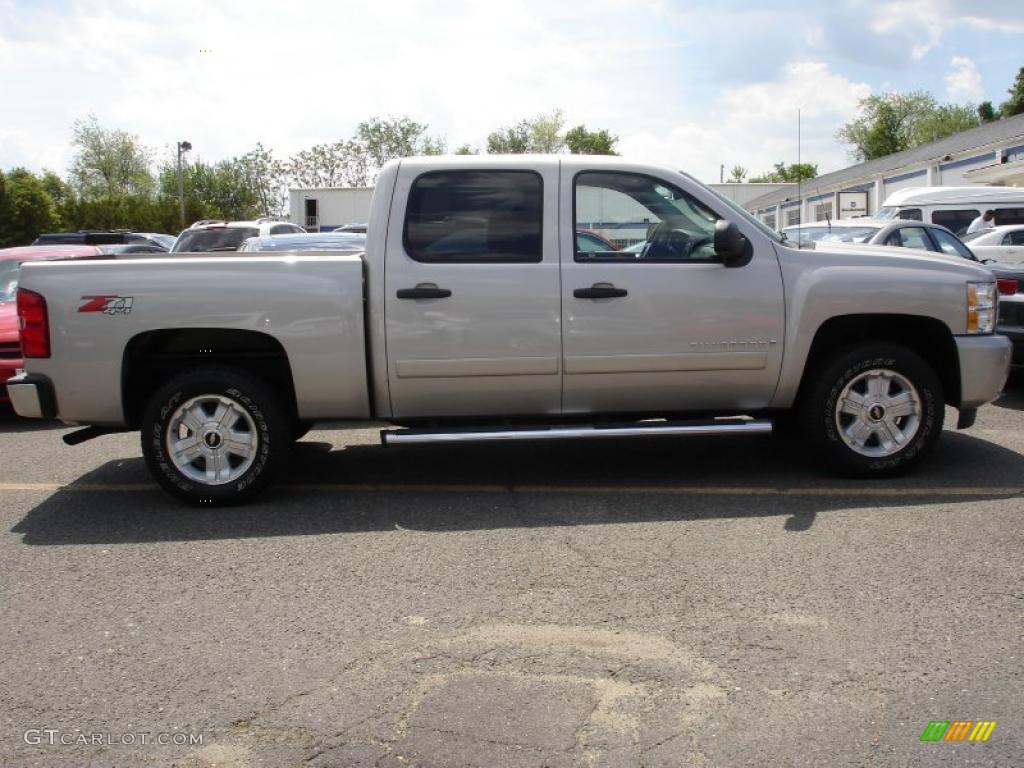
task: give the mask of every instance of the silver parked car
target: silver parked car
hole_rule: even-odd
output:
[[[246,239],[238,249],[239,252],[285,251],[327,251],[360,252],[366,249],[366,235],[353,233],[325,232],[253,237]]]
[[[968,247],[948,229],[940,225],[911,220],[846,219],[827,222],[820,221],[808,224],[787,227],[781,231],[788,241],[804,247],[811,243],[850,243],[891,246],[924,250],[965,258],[974,261],[978,260]]]

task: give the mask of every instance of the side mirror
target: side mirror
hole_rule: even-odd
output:
[[[741,267],[749,263],[754,252],[749,241],[739,230],[733,222],[719,218],[715,223],[714,244],[715,253],[722,259],[724,266],[731,268]]]

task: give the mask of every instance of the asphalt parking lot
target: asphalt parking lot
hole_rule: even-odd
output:
[[[0,545],[1,765],[18,766],[714,766],[1024,765],[1022,523],[1024,516],[1024,384],[1018,379],[969,431],[946,433],[934,459],[909,478],[875,482],[842,481],[812,468],[785,443],[772,437],[444,447],[380,447],[375,429],[316,429],[298,446],[284,482],[252,505],[237,509],[189,509],[155,489],[144,469],[135,434],[111,435],[74,448],[63,446],[60,425],[0,421],[0,507],[5,535]],[[929,721],[998,721],[986,743],[920,742]],[[142,734],[201,737],[202,744],[142,744]]]

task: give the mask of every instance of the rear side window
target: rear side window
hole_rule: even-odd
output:
[[[1004,245],[1024,245],[1024,230],[1020,230],[1009,233],[1004,240]]]
[[[906,248],[910,248],[926,250],[934,250],[924,229],[920,227],[904,227],[899,229],[888,238],[887,245],[897,245]]]
[[[1024,224],[1024,208],[998,208],[993,210],[995,215],[994,220],[995,226],[1003,225]]]
[[[965,234],[972,221],[980,215],[980,211],[973,209],[963,209],[959,210],[937,210],[932,212],[932,223],[939,224],[945,227],[958,235]]]
[[[528,263],[541,261],[543,185],[540,175],[529,171],[443,171],[423,174],[415,180],[409,194],[403,237],[406,253],[416,261],[432,263]]]
[[[172,250],[178,252],[235,251],[249,237],[256,237],[259,233],[256,228],[238,227],[223,228],[187,230],[181,234]]]

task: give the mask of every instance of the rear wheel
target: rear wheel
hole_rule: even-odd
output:
[[[805,444],[830,467],[844,474],[859,476],[887,476],[901,473],[922,459],[933,449],[941,434],[944,415],[944,398],[940,382],[927,362],[908,348],[893,344],[875,343],[861,345],[841,353],[812,374],[814,378],[800,406],[800,426]]]
[[[231,368],[209,367],[185,373],[169,381],[154,394],[142,419],[142,449],[149,470],[163,487],[176,496],[196,505],[233,504],[249,499],[268,483],[293,439],[290,426],[273,392],[260,380],[241,370]]]

